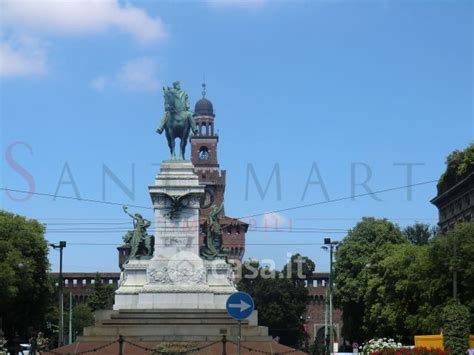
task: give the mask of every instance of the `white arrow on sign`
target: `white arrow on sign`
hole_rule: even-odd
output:
[[[240,308],[240,312],[242,312],[251,307],[251,305],[242,300],[241,299],[240,304],[229,304],[228,307],[231,308]]]

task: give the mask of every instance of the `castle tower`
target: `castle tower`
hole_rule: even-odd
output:
[[[199,133],[191,138],[191,159],[195,169],[195,173],[198,175],[200,184],[205,185],[205,190],[204,195],[201,201],[200,218],[200,224],[204,227],[210,208],[214,205],[221,205],[224,201],[224,197],[226,181],[226,171],[220,169],[217,153],[219,138],[215,126],[215,116],[212,102],[206,98],[206,85],[202,84],[203,89],[202,94],[202,98],[195,103],[194,118]],[[236,219],[225,216],[225,210],[223,210],[220,217],[219,221],[224,231],[223,241],[223,245],[229,254],[229,258],[231,262],[241,261],[245,251],[245,234],[248,229],[248,224]],[[200,245],[204,240],[204,233],[200,232]],[[201,228],[202,232],[206,228]]]
[[[201,204],[201,216],[207,216],[211,206],[215,204],[219,205],[223,203],[224,198],[226,175],[225,171],[220,170],[217,155],[217,147],[219,139],[218,135],[215,130],[214,121],[215,116],[212,103],[206,97],[205,84],[203,84],[203,97],[196,103],[194,111],[194,118],[199,133],[191,138],[191,160],[195,168],[195,172],[199,177],[200,183],[206,185],[204,198]]]

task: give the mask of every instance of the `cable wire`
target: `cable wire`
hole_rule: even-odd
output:
[[[236,219],[244,219],[266,215],[272,213],[279,213],[321,205],[362,197],[400,190],[412,187],[431,184],[439,181],[436,179],[407,185],[394,187],[360,194],[352,195],[335,199],[294,206],[275,210],[240,217]],[[51,194],[39,192],[34,192],[10,188],[0,187],[0,190],[14,192],[24,193],[41,196],[50,197],[87,202],[104,204],[118,206],[122,206],[126,205],[130,207],[146,209],[152,210],[154,208],[143,206],[107,201],[103,201],[91,199],[78,198],[76,197]]]

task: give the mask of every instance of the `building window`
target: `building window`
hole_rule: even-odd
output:
[[[199,160],[208,160],[209,158],[209,151],[207,147],[206,146],[202,146],[199,150]]]
[[[313,287],[318,287],[318,280],[314,279],[313,282]]]

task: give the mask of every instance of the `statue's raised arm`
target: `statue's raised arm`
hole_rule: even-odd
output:
[[[125,204],[123,207],[123,211],[128,215],[135,220],[135,217],[131,214],[128,212],[128,208]]]

